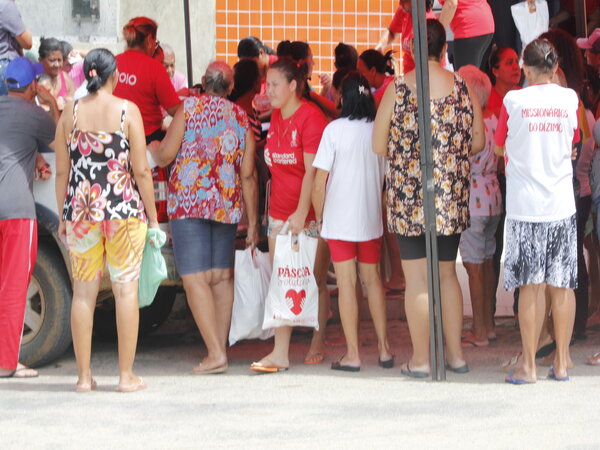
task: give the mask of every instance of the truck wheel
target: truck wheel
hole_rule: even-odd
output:
[[[159,288],[152,304],[147,307],[140,309],[139,332],[139,336],[144,336],[154,331],[167,320],[173,306],[177,292],[176,288],[167,286],[163,286]],[[103,300],[98,303],[95,311],[93,332],[96,337],[103,340],[114,341],[117,339],[115,302],[111,291],[107,291]]]
[[[48,363],[60,357],[72,342],[70,323],[71,297],[72,299],[71,282],[62,256],[58,251],[42,243],[38,247],[38,252],[36,264],[28,290],[24,324],[24,329],[19,360],[27,366],[40,366]]]

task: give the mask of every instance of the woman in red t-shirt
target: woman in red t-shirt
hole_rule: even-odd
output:
[[[173,117],[180,103],[179,98],[163,65],[155,56],[162,54],[162,50],[157,39],[157,23],[151,19],[144,17],[137,17],[130,20],[123,28],[123,35],[127,45],[126,51],[116,56],[119,75],[118,82],[114,92],[115,96],[134,102],[140,110],[144,125],[144,129],[147,143],[156,140],[162,140],[165,134],[162,128],[162,118],[161,106]]]
[[[264,153],[266,162],[270,169],[272,176],[269,216],[269,248],[272,259],[275,251],[276,236],[287,221],[291,233],[305,232],[309,237],[319,237],[319,229],[311,203],[311,193],[315,170],[312,165],[316,153],[327,121],[322,111],[313,103],[302,98],[302,92],[306,77],[305,66],[299,65],[286,57],[272,64],[267,73],[267,93],[274,109]],[[314,273],[319,290],[319,331],[314,331],[310,348],[304,362],[308,364],[318,364],[324,360],[324,337],[327,317],[329,310],[329,298],[326,283],[326,279],[329,257],[326,242],[319,238]],[[286,326],[275,329],[275,343],[273,351],[259,361],[252,364],[251,369],[258,372],[276,372],[286,370],[289,366],[289,346],[292,328]]]
[[[394,69],[392,65],[392,61],[391,50],[384,55],[373,49],[369,49],[362,52],[357,63],[357,70],[367,81],[371,87],[376,106],[378,108],[386,88],[393,79]]]
[[[490,76],[493,86],[488,102],[488,109],[497,117],[499,117],[503,99],[507,92],[516,89],[520,89],[519,82],[521,78],[521,69],[519,65],[519,58],[514,49],[507,47],[501,47],[492,52],[490,56],[489,63]]]
[[[472,64],[480,68],[486,51],[491,43],[495,29],[494,19],[490,6],[486,0],[439,0],[442,5],[439,21],[446,27],[450,27],[454,35],[454,69],[457,70],[464,65]]]
[[[407,73],[415,68],[415,62],[413,56],[413,46],[414,32],[412,18],[412,0],[400,0],[399,5],[388,28],[381,37],[375,49],[381,52],[391,45],[399,33],[401,36],[401,44],[403,53],[402,57],[403,63],[402,73]],[[426,19],[433,18],[437,18],[436,14],[432,11],[434,0],[425,0],[426,14]]]

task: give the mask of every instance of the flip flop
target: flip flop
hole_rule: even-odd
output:
[[[272,373],[283,372],[288,370],[288,367],[286,367],[275,365],[263,365],[259,363],[255,362],[253,362],[250,367],[250,370],[260,373]]]
[[[596,366],[600,365],[600,352],[598,352],[596,353],[587,359],[586,364],[594,366]]]
[[[25,366],[19,363],[15,370],[5,375],[0,376],[0,378],[17,378],[21,379],[28,378],[35,378],[39,376],[39,374],[37,370]]]
[[[489,345],[489,339],[482,340],[478,340],[474,338],[475,337],[471,335],[471,336],[462,338],[461,343],[462,347],[484,347]]]
[[[123,393],[130,393],[145,389],[148,387],[140,376],[138,383],[126,385],[119,384],[117,387],[117,391]]]
[[[462,366],[454,368],[450,364],[446,364],[446,370],[459,374],[464,374],[469,372],[470,370],[467,364],[465,364]]]
[[[569,381],[570,377],[569,379],[568,371],[567,370],[567,375],[563,377],[560,377],[556,376],[553,365],[551,365],[549,371],[547,375],[547,379],[553,380],[556,381]]]
[[[87,393],[93,390],[97,390],[97,382],[92,378],[91,382],[89,383],[76,384],[75,391],[78,393]]]
[[[404,368],[403,366],[401,369],[401,373],[406,376],[413,378],[420,379],[428,378],[431,375],[427,372],[421,371],[414,371],[410,369],[409,363],[406,363]]]
[[[201,364],[197,365],[192,368],[192,373],[199,375],[215,374],[219,374],[224,373],[228,370],[228,364],[226,363],[222,365],[214,368],[206,369],[198,369],[198,368]]]
[[[549,355],[556,350],[556,343],[557,342],[553,341],[543,346],[539,349],[537,351],[535,357],[537,359],[543,358]]]
[[[316,352],[318,353],[314,353],[312,358],[305,358],[304,363],[304,364],[311,365],[319,364],[323,363],[324,359],[324,354],[321,352]]]
[[[394,367],[395,359],[395,355],[392,355],[392,357],[390,359],[383,361],[380,359],[378,359],[378,365],[382,368],[386,369],[390,369]]]
[[[514,370],[515,369],[511,369],[508,374],[508,375],[505,379],[505,383],[507,383],[515,385],[520,385],[531,384],[535,383],[534,381],[530,381],[522,379],[514,378],[513,374]]]
[[[331,365],[331,369],[333,370],[349,372],[359,372],[360,370],[360,366],[356,366],[346,365],[341,364],[340,361],[336,361],[338,362],[333,362]]]

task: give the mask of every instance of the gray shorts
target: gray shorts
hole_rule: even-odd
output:
[[[576,215],[558,221],[534,223],[507,219],[505,227],[505,238],[504,289],[509,290],[525,285],[546,283],[556,287],[573,289],[577,287],[577,240]]]
[[[470,227],[462,233],[459,248],[462,261],[474,264],[482,264],[485,259],[492,259],[495,253],[496,245],[495,233],[501,217],[500,215],[494,215],[492,216],[471,216]]]

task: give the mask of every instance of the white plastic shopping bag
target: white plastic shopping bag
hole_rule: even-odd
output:
[[[519,32],[523,47],[535,39],[541,34],[548,31],[549,23],[549,12],[546,0],[536,0],[533,4],[525,1],[511,5],[511,11],[516,27]]]
[[[268,291],[271,274],[271,264],[269,254],[250,247],[244,250],[237,250],[235,254],[234,275],[234,299],[229,337],[229,346],[233,345],[238,341],[245,339],[269,339],[274,333],[272,329],[263,330],[262,326],[265,308],[265,301]]]
[[[272,275],[265,307],[265,313],[263,325],[264,329],[283,326],[294,326],[313,327],[318,330],[318,289],[313,272],[318,240],[307,236],[303,231],[295,237],[290,233],[277,236]]]

